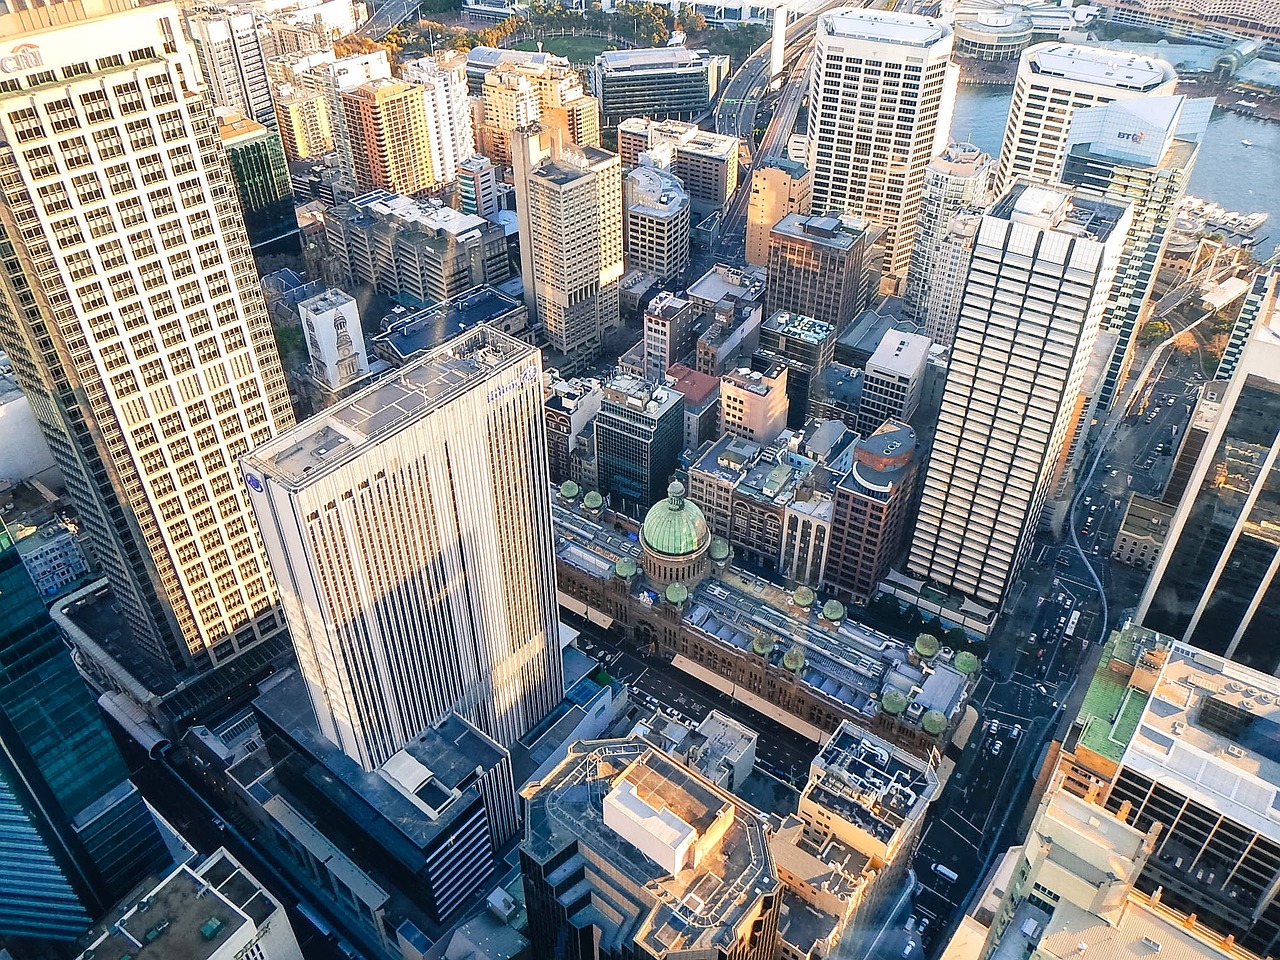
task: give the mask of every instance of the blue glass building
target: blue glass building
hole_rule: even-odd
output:
[[[92,694],[77,671],[5,527],[0,522],[0,936],[49,940],[72,940],[150,872],[172,866],[158,827],[136,790]]]

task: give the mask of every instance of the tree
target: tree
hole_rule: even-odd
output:
[[[1189,356],[1197,351],[1198,343],[1193,333],[1185,331],[1176,336],[1172,342],[1173,349],[1179,354],[1183,356]]]
[[[1139,335],[1139,343],[1144,346],[1149,345],[1164,339],[1171,333],[1171,329],[1167,323],[1157,320],[1151,320],[1143,326]]]
[[[1212,337],[1207,346],[1207,350],[1211,355],[1217,359],[1221,359],[1230,341],[1228,333],[1217,333]]]

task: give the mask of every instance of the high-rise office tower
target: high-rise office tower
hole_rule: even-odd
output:
[[[191,10],[185,14],[185,24],[198,58],[210,97],[216,106],[229,108],[274,130],[276,121],[266,70],[266,60],[258,32],[256,15],[253,11],[230,6],[210,6]]]
[[[545,716],[562,695],[545,431],[542,414],[541,365],[538,350],[480,325],[255,451],[243,462],[250,495],[281,591],[290,631],[321,733],[367,770],[372,771],[430,726],[455,710],[502,744],[511,744]]]
[[[647,270],[664,280],[682,277],[688,267],[690,256],[690,230],[691,208],[689,195],[676,175],[655,167],[637,166],[628,173],[623,182],[625,214],[625,255],[628,268]]]
[[[296,251],[299,228],[295,211],[293,187],[280,135],[258,123],[236,114],[219,111],[219,135],[228,158],[250,245],[253,249],[268,248],[262,252],[277,251],[289,245]]]
[[[1132,205],[1133,220],[1104,320],[1105,329],[1118,335],[1098,396],[1098,410],[1110,408],[1129,368],[1136,333],[1174,222],[1214,106],[1213,98],[1189,99],[1182,96],[1149,96],[1078,110],[1071,119],[1061,178],[1063,182],[1105,199]]]
[[[1269,673],[1280,669],[1280,651],[1274,641],[1280,628],[1280,502],[1275,495],[1280,481],[1280,317],[1273,300],[1244,348],[1187,480],[1164,544],[1138,606],[1136,618],[1146,626]],[[1202,410],[1213,401],[1201,400]]]
[[[926,167],[946,146],[958,80],[958,68],[950,62],[953,34],[943,22],[915,15],[846,8],[822,15],[818,23],[810,91],[808,166],[813,175],[811,211],[852,213],[884,228],[885,273],[901,279],[908,270]]]
[[[878,243],[883,233],[877,228],[851,217],[806,216],[788,213],[769,230],[769,250],[766,310],[767,314],[783,311],[804,315],[831,325],[839,334],[868,306],[876,291],[880,260]]]
[[[570,369],[587,364],[599,354],[603,332],[619,323],[619,285],[623,271],[623,227],[621,163],[617,155],[596,147],[565,145],[560,128],[535,125],[515,132],[513,147],[520,248],[525,300],[533,317],[543,324],[551,348],[564,355]]]
[[[1219,381],[1231,380],[1244,347],[1251,337],[1260,319],[1269,316],[1275,309],[1277,297],[1280,293],[1280,270],[1273,265],[1268,271],[1256,275],[1243,301],[1213,379]]]
[[[667,168],[681,180],[689,194],[695,224],[716,211],[723,211],[738,185],[740,142],[738,138],[702,130],[696,124],[673,120],[656,121],[643,117],[631,117],[617,125],[618,149],[624,165],[630,167],[641,163],[640,153],[648,153],[650,163]]]
[[[429,136],[428,95],[425,88],[396,79],[376,79],[342,92],[341,99],[351,151],[354,187],[359,192],[382,190],[411,196],[427,192],[440,186]]]
[[[401,64],[401,78],[423,89],[426,127],[434,178],[437,183],[451,183],[459,178],[459,165],[476,154],[470,102],[467,95],[466,56],[458,51],[445,51],[434,57],[424,57]]]
[[[1099,48],[1052,42],[1029,47],[1020,59],[994,187],[997,195],[1003,195],[1017,177],[1048,183],[1059,181],[1073,117],[1080,108],[1104,105],[1119,100],[1173,94],[1178,77],[1170,64],[1154,58]]]
[[[234,461],[293,422],[287,388],[211,106],[196,80],[200,74],[174,5],[163,3],[132,9],[117,0],[56,4],[0,17],[0,33],[40,49],[15,65],[0,96],[0,135],[10,147],[2,154],[3,286],[0,290],[0,340],[33,406],[138,651],[175,668],[220,662],[280,630],[275,592]]]
[[[621,374],[605,383],[595,428],[599,488],[601,493],[611,496],[613,509],[638,517],[663,496],[677,467],[684,434],[684,403],[682,395],[674,390],[628,374]]]
[[[4,525],[0,522],[0,936],[49,941],[71,941],[83,933],[95,919],[151,871],[166,866],[167,856],[160,832],[135,787],[91,693],[76,668]]]
[[[1016,183],[982,219],[975,244],[908,566],[913,574],[985,604],[998,607],[1024,562],[1072,426],[1085,370],[1092,352],[1131,216],[1128,208],[1076,195],[1068,188]],[[1056,292],[1051,299],[1040,294],[1045,288]]]
[[[802,164],[783,157],[761,160],[752,170],[747,216],[745,256],[747,264],[767,267],[769,255],[769,234],[778,221],[788,214],[807,214],[809,210],[812,180],[808,168]]]
[[[285,82],[272,88],[278,126],[286,156],[289,161],[305,160],[332,152],[335,147],[330,122],[328,101],[323,91],[299,87]]]
[[[947,246],[953,219],[965,211],[980,211],[991,201],[990,186],[995,163],[990,156],[969,143],[953,142],[928,164],[925,176],[918,223],[903,298],[902,317],[923,326],[925,334],[936,342],[949,345],[959,303],[957,298],[939,295],[951,285],[944,274],[950,259]]]
[[[380,50],[375,53],[352,55],[334,60],[332,55],[321,53],[296,57],[296,84],[299,88],[320,91],[326,99],[329,128],[342,175],[355,191],[357,157],[353,148],[353,135],[348,122],[344,93],[354,90],[364,84],[391,79],[391,65],[385,51]],[[271,66],[274,72],[278,65],[274,59]]]

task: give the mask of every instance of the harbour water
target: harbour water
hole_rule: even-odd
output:
[[[1259,258],[1266,259],[1280,242],[1280,123],[1254,119],[1218,108],[1214,111],[1187,193],[1241,213],[1267,212],[1269,218],[1256,233],[1261,239],[1256,251]],[[971,142],[996,157],[1000,148],[1012,95],[1012,86],[964,84],[960,87],[952,127],[952,138]],[[1248,139],[1253,146],[1244,146],[1241,141]]]

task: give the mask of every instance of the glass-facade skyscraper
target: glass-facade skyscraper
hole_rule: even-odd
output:
[[[1280,664],[1280,574],[1280,358],[1280,320],[1274,311],[1262,318],[1245,347],[1171,523],[1169,534],[1140,602],[1136,617],[1143,625],[1272,674]]]
[[[6,529],[0,523],[0,936],[48,940],[73,940],[149,872],[168,866],[168,855],[157,826],[133,784],[90,691],[76,669]]]

